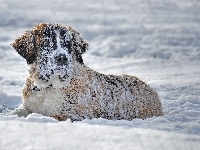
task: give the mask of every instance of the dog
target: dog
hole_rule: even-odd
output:
[[[30,31],[26,31],[22,36],[17,38],[12,45],[13,48],[24,58],[25,58],[29,67],[29,75],[23,88],[23,92],[22,97],[23,103],[10,114],[27,117],[31,113],[38,113],[47,116],[53,117],[60,121],[71,119],[71,121],[80,121],[84,119],[101,118],[112,120],[131,120],[135,118],[139,118],[143,119],[155,116],[162,116],[163,114],[161,103],[156,92],[148,85],[136,77],[128,75],[105,75],[97,72],[87,67],[83,61],[82,56],[88,49],[89,44],[81,37],[80,33],[71,27],[60,24],[44,23],[39,24]]]

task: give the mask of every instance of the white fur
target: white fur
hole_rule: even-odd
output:
[[[48,116],[59,115],[61,111],[62,107],[62,101],[64,98],[64,93],[63,95],[62,91],[55,89],[57,88],[52,88],[50,87],[48,88],[40,89],[40,92],[35,92],[34,95],[25,100],[23,104],[25,108],[32,112],[36,112],[40,114],[42,114]]]

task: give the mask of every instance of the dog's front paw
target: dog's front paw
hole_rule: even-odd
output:
[[[17,115],[19,117],[27,117],[31,112],[26,109],[22,108],[17,108],[8,115]]]

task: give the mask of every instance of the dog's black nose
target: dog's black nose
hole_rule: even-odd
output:
[[[65,54],[59,54],[55,56],[55,60],[58,66],[59,65],[67,65],[68,61],[68,59]]]

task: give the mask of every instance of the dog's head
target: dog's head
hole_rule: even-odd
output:
[[[56,76],[58,76],[61,81],[66,79],[70,76],[73,71],[73,62],[76,61],[76,63],[83,64],[82,55],[88,48],[88,43],[81,37],[79,33],[74,30],[73,28],[59,24],[39,24],[34,28],[30,31],[26,31],[25,34],[20,37],[18,37],[12,45],[15,49],[22,57],[26,59],[28,65],[36,66],[34,69],[37,71],[38,77],[44,81],[50,80]]]

